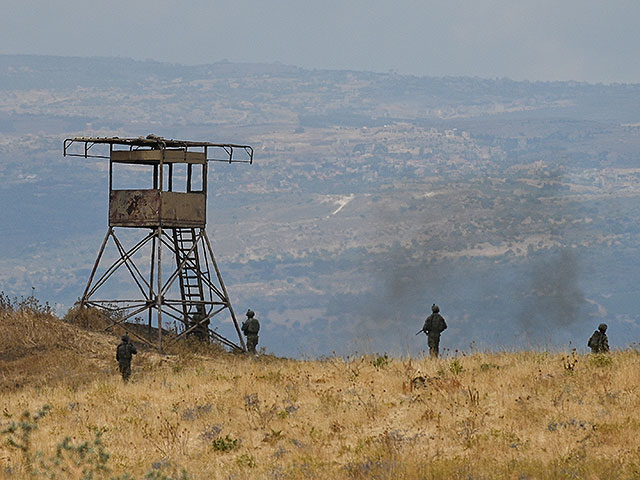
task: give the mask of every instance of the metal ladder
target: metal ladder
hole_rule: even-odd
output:
[[[209,272],[202,272],[200,265],[199,250],[197,246],[193,248],[196,241],[196,232],[195,228],[173,228],[173,238],[179,277],[185,328],[191,327],[192,320],[198,312],[199,305],[204,309],[204,292],[202,276],[207,276]],[[184,265],[181,266],[184,260]]]

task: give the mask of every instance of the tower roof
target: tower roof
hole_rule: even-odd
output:
[[[191,148],[201,148],[224,152],[223,155],[227,158],[207,158],[208,161],[222,161],[232,163],[240,162],[243,163],[252,163],[253,159],[253,148],[247,145],[198,141],[191,141],[168,139],[151,134],[144,137],[131,137],[127,138],[115,137],[76,137],[65,139],[64,144],[64,156],[72,156],[102,158],[110,158],[105,155],[93,154],[90,150],[96,144],[107,144],[111,146],[127,146],[131,149],[180,149],[187,150]],[[71,148],[73,144],[84,144],[84,149],[82,153],[73,152]],[[245,155],[243,159],[238,159],[234,158],[234,150],[242,150]]]

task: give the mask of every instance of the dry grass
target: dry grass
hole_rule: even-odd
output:
[[[6,427],[24,411],[34,412],[47,403],[52,408],[32,433],[33,450],[40,450],[44,459],[55,457],[56,445],[66,436],[73,442],[93,441],[98,433],[104,449],[111,454],[107,463],[110,473],[96,472],[94,478],[122,477],[143,478],[150,471],[157,478],[179,478],[204,479],[258,478],[273,479],[437,479],[640,478],[640,368],[640,355],[634,351],[617,352],[607,356],[525,352],[513,353],[477,353],[452,359],[431,360],[427,358],[396,359],[373,356],[306,361],[221,354],[160,355],[146,350],[134,358],[132,382],[124,385],[118,377],[112,356],[117,339],[77,329],[51,318],[42,318],[42,325],[33,324],[35,329],[51,328],[62,333],[46,335],[26,328],[30,351],[21,357],[27,367],[30,360],[39,363],[38,340],[61,348],[45,349],[49,365],[82,370],[83,382],[41,379],[38,383],[9,389],[10,382],[4,381],[3,406]],[[3,444],[0,450],[0,478],[29,478],[24,451]],[[95,351],[93,361],[103,369],[95,373],[81,357],[90,343]],[[80,472],[71,470],[60,478],[83,478]],[[16,317],[12,321],[29,323],[29,319]],[[64,349],[65,340],[77,346]]]
[[[103,378],[110,378],[117,369],[113,365],[115,356],[113,346],[122,331],[115,328],[112,334],[99,333],[59,319],[52,312],[47,304],[42,305],[33,297],[10,299],[0,293],[0,324],[2,331],[0,338],[0,393],[27,387],[50,387],[60,383],[72,388]],[[99,329],[108,323],[103,321]]]

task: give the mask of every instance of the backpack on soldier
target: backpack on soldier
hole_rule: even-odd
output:
[[[248,319],[246,327],[246,334],[253,335],[254,335],[258,334],[260,327],[259,323],[257,319],[252,317],[253,318]]]
[[[127,349],[128,344],[124,343],[122,343],[117,346],[116,359],[119,361],[123,361],[132,359],[131,358],[131,352],[130,354],[128,347]]]

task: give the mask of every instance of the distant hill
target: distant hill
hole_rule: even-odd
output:
[[[230,63],[190,66],[116,58],[0,56],[0,61],[0,203],[0,222],[6,226],[0,237],[0,290],[11,295],[30,293],[53,300],[60,315],[80,296],[106,228],[107,184],[104,161],[62,157],[62,139],[75,135],[136,136],[152,133],[166,137],[251,144],[256,152],[254,166],[216,164],[211,167],[208,230],[236,311],[253,308],[263,323],[261,346],[282,355],[327,355],[333,352],[373,351],[417,354],[426,347],[423,339],[414,336],[433,302],[440,304],[450,326],[442,343],[453,351],[473,343],[484,348],[558,348],[576,344],[582,349],[595,324],[608,321],[613,345],[627,346],[640,336],[638,289],[634,280],[638,265],[638,165],[640,146],[640,85],[535,82],[459,77],[420,77],[353,71],[306,70],[292,66]],[[127,285],[114,284],[108,295],[126,295]],[[148,180],[131,171],[124,180],[141,184]]]

